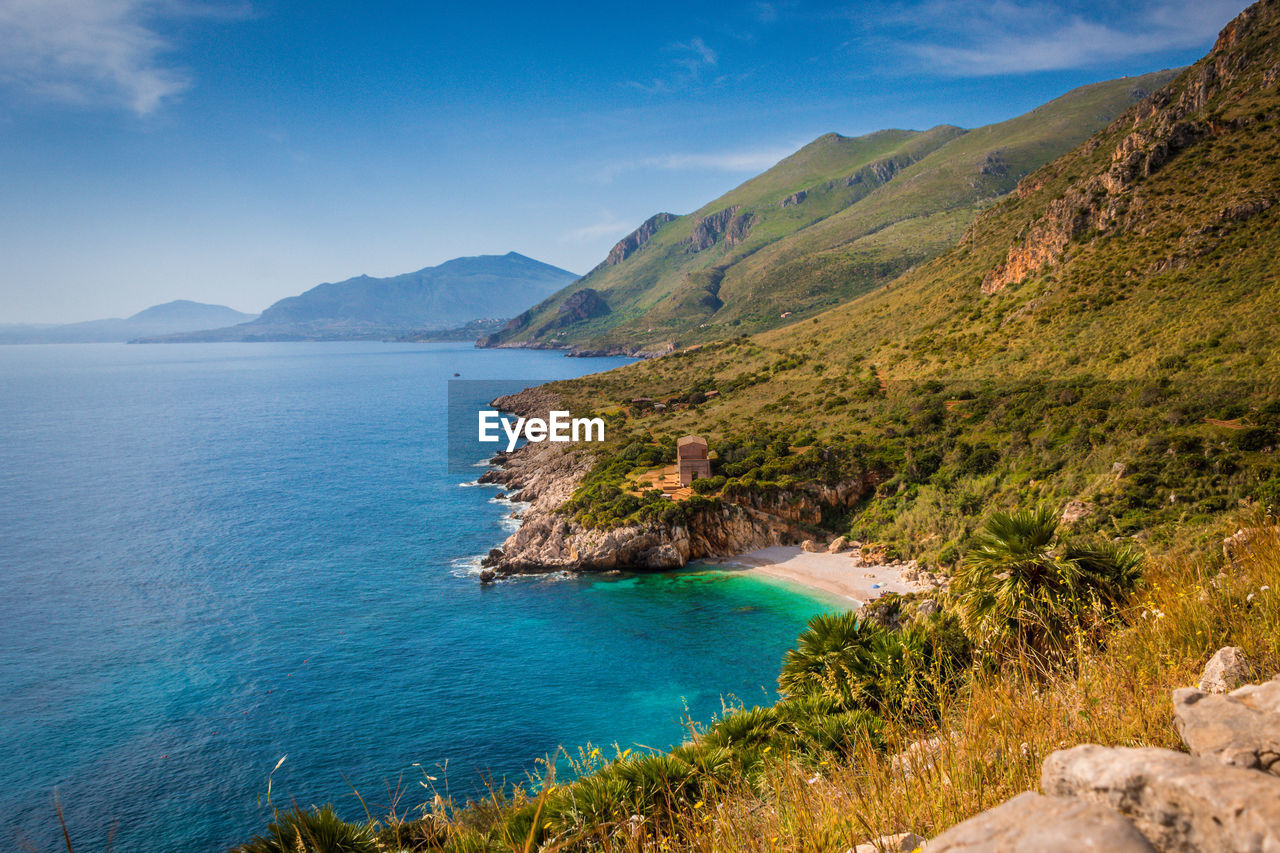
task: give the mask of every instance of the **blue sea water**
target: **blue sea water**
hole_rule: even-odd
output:
[[[17,849],[20,837],[44,852],[60,848],[53,792],[62,802],[77,850],[101,850],[114,824],[117,851],[218,851],[245,839],[266,824],[268,773],[276,804],[333,802],[349,817],[361,814],[354,787],[377,809],[401,779],[417,798],[425,773],[460,798],[480,791],[485,778],[518,780],[556,747],[590,743],[665,747],[683,738],[682,717],[708,720],[730,696],[750,703],[770,699],[780,659],[808,617],[831,606],[801,593],[732,572],[696,571],[662,575],[524,579],[481,587],[473,559],[508,535],[510,506],[447,470],[445,446],[447,379],[559,378],[608,369],[621,359],[567,359],[548,352],[476,351],[463,344],[342,344],[0,346],[0,755],[0,849]]]

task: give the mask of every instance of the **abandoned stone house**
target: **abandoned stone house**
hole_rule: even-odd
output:
[[[703,438],[691,435],[680,438],[677,442],[677,460],[679,479],[681,486],[687,486],[699,477],[711,477],[711,471],[707,441]]]

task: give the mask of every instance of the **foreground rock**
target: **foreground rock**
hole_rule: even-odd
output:
[[[1177,690],[1173,695],[1175,722],[1181,738],[1193,754],[1230,766],[1259,771],[1280,776],[1280,678],[1261,685],[1249,685],[1225,695],[1210,694],[1193,688]]]
[[[1043,764],[1041,784],[1046,794],[1063,797],[1075,797],[1109,807],[1128,818],[1160,851],[1167,853],[1280,853],[1280,779],[1168,750],[1150,748],[1138,749],[1084,745],[1051,754]]]
[[[1242,648],[1230,646],[1221,649],[1214,654],[1206,665],[1199,683],[1199,689],[1207,693],[1226,693],[1246,683],[1251,676],[1252,666]]]
[[[1088,851],[1123,853],[1155,853],[1156,848],[1127,820],[1111,808],[1091,802],[1044,796],[1029,791],[953,827],[928,843],[927,853],[1082,853]]]

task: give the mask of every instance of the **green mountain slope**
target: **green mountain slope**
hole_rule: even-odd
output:
[[[593,489],[575,504],[579,517],[610,525],[639,510],[608,489],[624,480],[630,444],[697,431],[725,451],[715,470],[726,479],[715,497],[725,500],[830,476],[853,464],[876,471],[876,491],[848,512],[824,519],[829,529],[890,543],[902,552],[947,564],[962,547],[977,518],[994,507],[1079,501],[1085,513],[1076,524],[1113,536],[1199,529],[1251,502],[1280,504],[1280,203],[1280,4],[1265,0],[1227,26],[1209,55],[1071,152],[1025,178],[1014,194],[976,218],[955,247],[881,289],[799,324],[750,337],[728,339],[557,387],[574,405],[612,412],[618,445],[603,450]],[[664,412],[631,403],[639,397],[667,403]]]
[[[924,132],[887,130],[859,138],[825,135],[757,177],[685,217],[658,214],[618,244],[598,268],[515,320],[483,345],[563,346],[648,352],[736,333],[759,331],[792,322],[873,289],[953,245],[978,209],[1012,190],[1022,176],[1074,146],[1173,75],[1161,73],[1085,86],[1015,119],[970,131],[944,125]]]

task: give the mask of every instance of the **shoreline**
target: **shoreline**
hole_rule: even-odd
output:
[[[697,561],[709,568],[721,568],[732,571],[740,571],[761,577],[782,581],[852,603],[857,608],[889,592],[904,593],[923,591],[929,587],[903,578],[906,566],[882,564],[873,565],[861,564],[853,558],[857,551],[827,552],[808,552],[797,546],[776,545],[748,552],[720,560]]]

